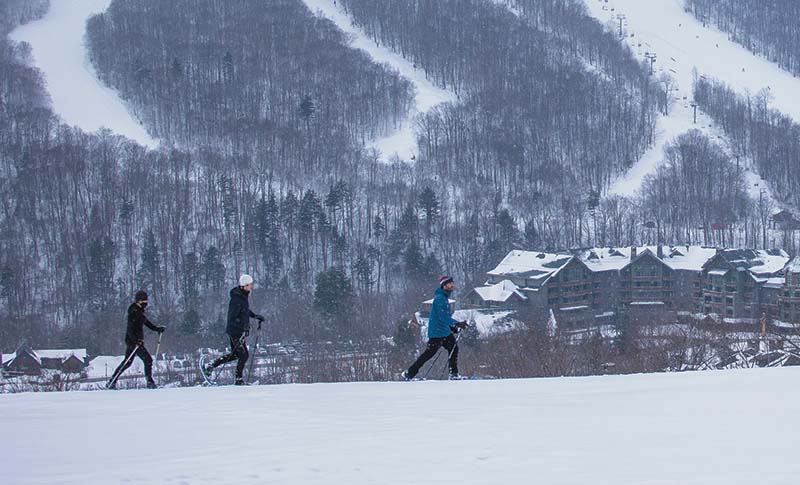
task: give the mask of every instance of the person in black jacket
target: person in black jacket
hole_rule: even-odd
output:
[[[230,338],[231,352],[219,358],[212,363],[204,367],[203,371],[207,376],[211,376],[214,369],[219,366],[238,359],[235,377],[235,385],[245,385],[243,373],[249,354],[246,343],[246,339],[250,329],[250,317],[259,320],[259,327],[264,320],[263,316],[256,314],[250,310],[248,297],[253,287],[253,279],[250,275],[244,274],[239,279],[239,285],[230,291],[230,296],[226,332]]]
[[[141,290],[136,293],[134,303],[129,306],[127,316],[127,329],[125,338],[126,348],[125,356],[123,360],[114,372],[111,379],[107,384],[107,388],[112,389],[116,388],[116,383],[122,373],[132,365],[134,354],[143,361],[146,380],[148,388],[157,388],[152,376],[152,357],[144,345],[143,327],[146,326],[150,329],[159,333],[163,333],[166,327],[153,325],[144,314],[146,308],[148,304],[148,296],[146,292]]]

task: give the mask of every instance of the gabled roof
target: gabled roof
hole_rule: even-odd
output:
[[[645,257],[651,258],[662,264],[670,269],[672,269],[666,262],[661,259],[657,257],[658,256],[649,249],[651,248],[645,248],[642,252],[638,253],[635,259],[630,260],[628,264],[625,265],[622,269],[623,269]]]
[[[797,256],[793,259],[786,265],[785,270],[788,273],[800,273],[800,256]]]
[[[59,349],[55,350],[51,349],[38,350],[26,349],[18,350],[17,352],[9,354],[2,354],[2,361],[3,365],[10,365],[20,352],[25,352],[31,356],[37,363],[41,364],[41,359],[58,359],[63,362],[73,356],[79,359],[80,361],[85,362],[88,354],[86,349]]]
[[[564,266],[573,257],[568,254],[546,253],[533,251],[512,250],[504,258],[494,269],[488,272],[488,275],[495,276],[505,276],[530,277],[545,276],[550,274]]]
[[[503,303],[507,301],[515,295],[521,299],[525,300],[529,299],[519,291],[519,287],[509,280],[504,280],[494,285],[474,288],[474,292],[484,301],[491,302],[498,302]]]
[[[714,256],[716,249],[697,246],[661,246],[664,257],[659,259],[672,269],[677,270],[685,270],[700,271],[705,263]],[[631,262],[631,248],[626,246],[617,248],[596,248],[579,251],[578,256],[593,272],[620,270]],[[657,257],[658,246],[638,246],[637,251],[637,257],[647,251]],[[588,259],[592,252],[597,255],[600,259]]]
[[[781,250],[726,249],[718,252],[715,256],[702,266],[704,270],[711,261],[720,259],[726,262],[731,269],[746,270],[750,272],[754,275],[770,275],[781,271],[786,265],[789,260],[788,254]]]
[[[87,349],[45,349],[43,350],[34,350],[40,359],[46,358],[49,359],[61,359],[62,361],[66,360],[73,355],[82,361],[85,361],[87,356]]]
[[[15,353],[3,355],[3,365],[7,367],[13,365],[17,358],[23,355],[28,355],[40,365],[41,365],[41,359],[34,350],[24,347],[20,347]]]

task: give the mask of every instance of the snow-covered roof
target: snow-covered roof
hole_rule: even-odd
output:
[[[579,251],[577,256],[592,272],[613,271],[617,271],[621,269],[630,262],[630,248],[592,248]]]
[[[629,304],[632,306],[655,306],[664,305],[664,301],[634,301]]]
[[[41,359],[56,359],[65,360],[74,355],[75,356],[82,361],[85,362],[87,357],[87,349],[44,349],[42,350],[31,350],[30,352],[32,356],[37,362],[41,363]],[[14,360],[17,352],[9,354],[2,354],[2,363],[7,364]]]
[[[675,270],[683,270],[700,271],[705,263],[715,255],[717,249],[698,246],[662,246],[663,262],[669,267]],[[618,248],[595,248],[583,250],[579,253],[579,258],[593,271],[603,271],[620,270],[630,263],[632,252],[631,247],[620,247]],[[655,257],[658,253],[658,246],[636,246],[637,256],[641,255],[649,250]]]
[[[508,276],[515,275],[533,278],[538,275],[540,277],[549,275],[562,267],[573,257],[569,254],[547,253],[535,251],[512,250],[504,258],[494,269],[488,272],[489,275],[500,276]]]
[[[36,350],[34,351],[40,359],[60,359],[64,360],[74,355],[75,356],[82,361],[85,361],[87,356],[87,349],[45,349],[43,350]]]
[[[488,275],[493,276],[516,276],[528,279],[541,279],[553,276],[573,258],[577,258],[593,272],[619,271],[631,263],[632,247],[606,247],[575,250],[572,255],[563,253],[546,253],[534,251],[512,250]],[[755,275],[771,275],[782,270],[789,260],[788,255],[782,250],[720,250],[711,247],[693,246],[661,246],[662,262],[674,270],[691,271],[700,271],[718,252],[733,265],[751,272]],[[659,255],[658,246],[636,246],[636,258],[649,251],[654,256]],[[792,271],[800,272],[800,257],[793,262]],[[712,270],[712,274],[723,274],[716,271]]]
[[[767,250],[739,249],[729,249],[718,252],[728,263],[740,270],[747,270],[756,275],[771,275],[780,271],[786,266],[789,261],[789,256],[785,251],[777,249]]]
[[[785,284],[785,278],[781,277],[774,277],[772,278],[767,278],[764,282],[764,287],[769,288],[782,289]]]
[[[499,283],[490,286],[478,287],[474,290],[480,297],[483,301],[500,302],[505,302],[515,294],[525,301],[528,298],[519,291],[519,287],[509,280],[504,280]]]
[[[785,270],[786,272],[795,273],[800,273],[800,256],[797,256],[793,259],[786,265]]]

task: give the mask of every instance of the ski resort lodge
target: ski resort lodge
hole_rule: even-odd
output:
[[[511,309],[524,309],[545,314],[552,310],[560,322],[570,324],[611,323],[616,315],[626,315],[632,321],[645,321],[655,323],[674,321],[678,313],[687,313],[732,322],[754,322],[764,314],[769,318],[786,322],[800,322],[800,257],[792,260],[781,250],[719,249],[695,246],[647,246],[639,247],[581,249],[568,254],[513,250],[495,268],[488,272],[485,285],[471,290],[465,299],[470,308]]]

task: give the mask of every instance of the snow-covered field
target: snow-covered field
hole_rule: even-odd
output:
[[[526,380],[288,385],[241,388],[231,387],[0,395],[0,454],[3,458],[0,480],[10,484],[221,483],[256,484],[533,484],[677,484],[684,485],[795,484],[800,468],[796,455],[798,439],[792,425],[800,412],[800,369],[782,368],[669,374]]]
[[[663,147],[677,136],[693,128],[700,129],[727,146],[723,135],[705,114],[698,110],[697,123],[693,123],[692,86],[695,76],[709,76],[723,81],[742,94],[747,92],[754,94],[766,88],[772,97],[771,106],[800,121],[800,99],[796,94],[800,88],[800,80],[766,60],[753,54],[727,38],[726,34],[712,28],[706,28],[690,14],[683,10],[683,0],[585,0],[590,14],[614,30],[619,28],[619,15],[625,15],[622,20],[625,39],[639,59],[645,60],[645,54],[656,54],[654,69],[656,77],[667,74],[673,78],[672,93],[675,101],[668,116],[663,116],[658,120],[656,144],[609,190],[610,194],[633,195],[640,189],[643,178],[654,171],[663,159]],[[754,173],[748,173],[750,195],[758,198],[761,190],[769,187]]]
[[[383,160],[389,160],[395,156],[408,163],[417,154],[417,144],[413,121],[416,115],[425,113],[438,104],[456,101],[455,94],[437,86],[426,78],[423,70],[415,68],[413,64],[398,54],[374,41],[359,28],[353,25],[347,14],[337,5],[335,0],[302,0],[313,13],[318,13],[334,22],[342,31],[350,35],[352,40],[351,47],[365,51],[375,62],[387,64],[412,83],[416,90],[415,105],[403,124],[397,131],[384,138],[376,140],[370,145],[381,152]]]
[[[106,10],[112,0],[50,0],[50,9],[43,18],[17,28],[8,36],[11,40],[30,44],[36,65],[43,73],[54,112],[68,124],[77,126],[88,132],[93,132],[105,127],[149,147],[157,147],[157,142],[150,137],[140,122],[131,115],[116,92],[102,84],[89,60],[84,40],[87,19],[91,16]]]

